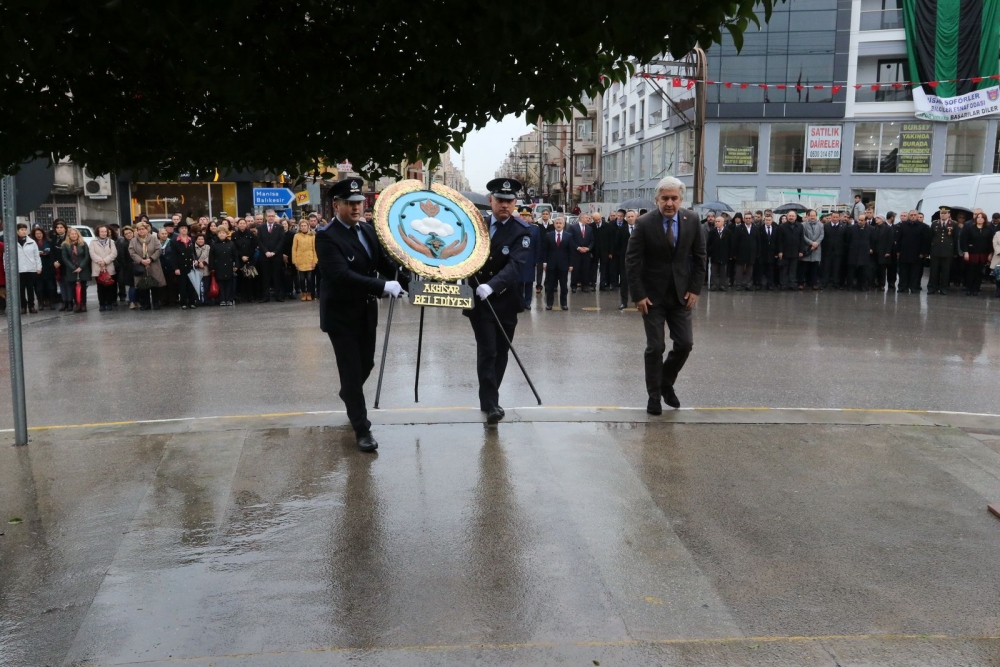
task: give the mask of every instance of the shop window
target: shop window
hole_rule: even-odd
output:
[[[878,123],[856,123],[853,151],[852,169],[854,173],[898,173],[917,174],[930,172],[930,167],[932,136],[932,124],[924,122],[900,122]]]
[[[985,150],[987,127],[987,120],[974,120],[948,124],[944,173],[981,173],[983,169],[983,157]]]
[[[683,174],[689,174],[693,172],[694,162],[694,132],[691,130],[685,130],[676,134],[677,140],[677,164],[676,173]]]
[[[806,136],[808,125],[800,123],[780,123],[771,125],[769,172],[776,173],[838,173],[840,169],[840,157],[808,157],[806,149]]]
[[[757,163],[759,124],[755,123],[722,123],[720,127],[719,150],[719,172],[730,173],[755,173],[757,169]]]

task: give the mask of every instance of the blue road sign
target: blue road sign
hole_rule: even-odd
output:
[[[295,200],[295,195],[289,188],[254,188],[253,192],[254,206],[289,207]]]

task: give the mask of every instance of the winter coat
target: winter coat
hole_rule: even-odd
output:
[[[920,256],[928,253],[930,237],[930,230],[928,226],[918,221],[907,221],[894,228],[896,232],[896,251],[901,262],[916,262],[920,260]]]
[[[1000,265],[1000,233],[995,233],[992,240],[993,252],[993,257],[990,264],[990,268],[993,269]],[[2,278],[2,271],[0,271],[0,278]],[[2,246],[0,246],[0,252],[2,252]]]
[[[977,228],[975,224],[966,224],[961,234],[961,243],[964,253],[975,254],[990,254],[992,251],[992,231],[987,224],[981,229]]]
[[[55,278],[55,270],[54,263],[60,253],[59,247],[54,249],[50,241],[46,239],[41,243],[37,243],[42,265],[42,278],[51,280]]]
[[[300,232],[295,234],[292,245],[291,252],[291,261],[297,270],[306,272],[314,270],[318,262],[318,260],[315,249],[315,235],[309,232],[303,233]]]
[[[752,264],[756,263],[758,256],[759,242],[758,237],[760,230],[756,227],[751,225],[748,231],[746,225],[736,225],[732,239],[732,255],[737,264]]]
[[[234,233],[232,241],[234,245],[237,264],[237,268],[242,268],[246,264],[253,264],[254,260],[254,254],[258,247],[256,236],[248,230],[242,232],[238,230]],[[243,255],[248,258],[245,263],[242,259]]]
[[[805,249],[802,261],[807,262],[820,262],[822,258],[822,244],[825,234],[824,225],[818,221],[807,221],[802,224],[803,230],[803,237]],[[812,243],[819,243],[816,249],[809,252],[809,249]]]
[[[157,238],[148,233],[144,242],[137,234],[129,244],[129,254],[133,265],[138,264],[143,258],[151,260],[149,266],[145,267],[145,274],[151,277],[155,282],[157,287],[163,287],[166,283],[161,262],[162,248]],[[142,276],[135,276],[136,282]]]
[[[873,260],[880,265],[891,265],[894,242],[894,232],[892,227],[886,223],[879,225],[877,224],[872,226],[873,241],[872,239]]]
[[[727,263],[732,257],[732,230],[728,227],[723,227],[721,235],[718,229],[711,230],[708,235],[707,240],[707,254],[711,262],[716,263]]]
[[[787,223],[779,225],[780,243],[780,251],[783,255],[783,260],[798,259],[798,254],[803,252],[803,227],[801,223],[797,221],[794,223]]]
[[[103,245],[101,239],[96,239],[90,242],[89,249],[91,261],[91,265],[92,277],[96,278],[101,272],[100,261],[105,262],[105,268],[110,275],[115,275],[116,271],[117,248],[113,240],[112,241],[109,237]]]
[[[116,264],[116,272],[120,279],[125,279],[127,285],[133,284],[127,280],[131,275],[131,261],[128,250],[129,241],[120,235],[115,241],[117,253]]]
[[[202,246],[194,245],[194,259],[196,262],[203,263],[203,266],[199,266],[195,267],[199,272],[202,277],[207,277],[211,270],[210,266],[211,260],[212,247],[208,244],[206,238],[206,244]]]
[[[847,238],[848,252],[847,256],[848,264],[852,266],[864,266],[869,264],[873,255],[874,236],[872,227],[868,225],[862,226],[856,225],[849,228],[847,234]]]
[[[171,242],[169,247],[173,248],[174,270],[180,270],[181,276],[185,276],[192,270],[195,257],[195,242],[193,238],[187,236],[187,243],[182,242],[179,238]]]
[[[61,252],[62,256],[61,260],[64,271],[64,279],[69,283],[86,282],[92,277],[91,272],[91,262],[88,248],[86,244],[82,242],[77,245],[71,245],[67,242],[61,248]],[[75,272],[76,267],[81,269],[80,273]]]
[[[214,272],[216,277],[217,281],[222,282],[232,280],[235,274],[238,261],[236,246],[233,242],[228,239],[225,241],[220,241],[215,243],[210,254],[210,270]]]
[[[32,238],[28,237],[21,243],[19,238],[17,247],[18,255],[18,273],[36,273],[42,271],[42,263],[37,244]]]

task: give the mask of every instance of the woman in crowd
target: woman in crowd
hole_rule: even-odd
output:
[[[97,290],[100,312],[111,311],[116,304],[117,285],[114,281],[116,270],[117,248],[114,242],[110,237],[110,231],[107,225],[101,224],[96,228],[97,238],[91,241],[89,248],[91,263],[91,273],[97,284]],[[100,278],[103,272],[107,272],[108,283],[103,285]]]
[[[58,298],[57,294],[54,262],[59,251],[58,247],[53,253],[53,248],[43,229],[36,226],[30,234],[37,244],[42,265],[42,273],[36,278],[35,289],[39,310],[43,310],[47,306],[54,311],[55,303]]]
[[[966,296],[979,296],[982,278],[985,265],[990,263],[993,251],[992,238],[993,234],[988,224],[986,214],[980,211],[975,214],[972,224],[965,224],[961,234],[961,245],[966,268]]]
[[[134,234],[132,226],[124,226],[115,239],[115,243],[117,252],[116,269],[117,296],[119,301],[124,301],[128,300],[130,309],[134,307],[131,291],[132,280],[131,261],[128,251],[128,245]]]
[[[225,226],[220,226],[217,232],[218,240],[212,247],[210,255],[210,268],[218,283],[220,292],[219,299],[219,306],[235,306],[235,289],[238,257],[235,245],[228,238],[229,234]]]
[[[241,303],[246,304],[252,303],[254,299],[254,279],[256,275],[255,260],[255,253],[257,248],[256,237],[249,231],[247,222],[244,217],[237,222],[237,230],[233,235],[232,241],[236,254],[238,274],[237,278]]]
[[[42,271],[42,264],[36,242],[28,236],[28,226],[24,223],[17,223],[16,229],[18,264],[21,298],[21,315],[29,312],[33,314],[37,313],[35,306],[35,284]]]
[[[301,292],[301,301],[308,301],[315,300],[315,282],[314,273],[318,260],[315,249],[315,236],[311,233],[308,221],[304,219],[298,223],[298,230],[293,239],[291,254],[292,258],[292,263],[297,271],[298,284]]]
[[[141,303],[141,310],[160,310],[160,292],[166,283],[160,262],[162,248],[157,238],[152,235],[149,223],[140,221],[136,226],[136,234],[129,244],[129,254],[135,268],[134,273],[137,291],[137,301]]]
[[[210,284],[210,258],[212,246],[208,245],[206,241],[206,234],[202,233],[195,236],[195,245],[194,250],[195,254],[193,266],[197,271],[200,277],[199,292],[200,301],[205,305],[210,305],[208,295]]]
[[[65,240],[62,245],[62,264],[66,277],[66,292],[63,298],[71,298],[72,311],[76,313],[87,312],[86,304],[87,298],[87,284],[91,274],[91,262],[88,247],[76,228],[69,228]]]
[[[68,311],[73,309],[73,302],[74,296],[70,293],[68,277],[62,259],[62,248],[67,236],[67,227],[62,219],[55,219],[53,225],[53,229],[51,235],[51,246],[54,256],[53,265],[56,271],[56,278],[62,304],[60,312]]]
[[[181,309],[194,309],[197,298],[194,286],[190,279],[189,274],[194,267],[195,252],[193,239],[189,235],[189,224],[183,219],[179,224],[177,230],[178,236],[171,244],[173,251],[173,269],[178,287]]]

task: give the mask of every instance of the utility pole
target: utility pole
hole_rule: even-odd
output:
[[[695,145],[693,189],[694,190],[693,203],[699,204],[704,202],[704,165],[705,143],[706,93],[707,65],[705,51],[697,44],[693,50],[696,58],[695,113]]]
[[[571,212],[573,206],[574,190],[574,173],[575,169],[574,160],[574,123],[572,115],[570,119],[569,136],[569,171],[567,199],[567,205]]]
[[[16,225],[16,180],[14,175],[4,175],[2,181],[2,213],[4,230],[4,262],[6,269],[8,338],[10,356],[10,366],[11,390],[14,425],[15,445],[19,446],[28,445],[23,350],[20,310],[20,287],[19,282]]]
[[[539,186],[538,195],[540,199],[548,190],[547,185],[544,181],[544,134],[544,121],[540,115],[538,119],[539,145]]]

